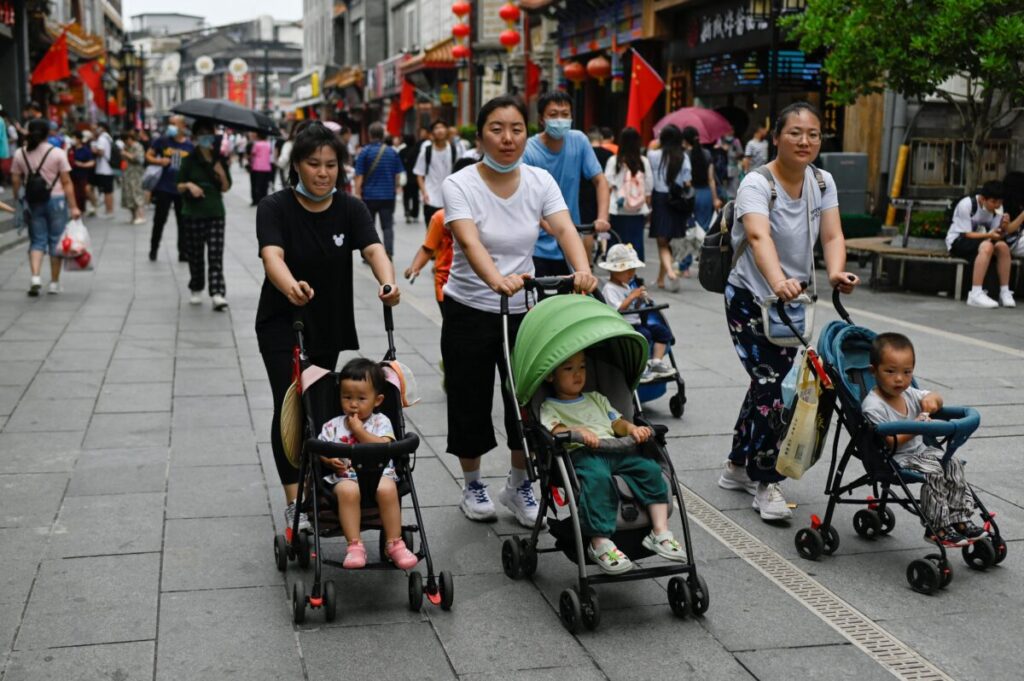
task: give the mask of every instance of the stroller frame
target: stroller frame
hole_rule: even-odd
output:
[[[636,567],[622,574],[589,573],[576,495],[580,485],[571,462],[571,453],[564,448],[572,441],[570,433],[552,434],[528,417],[527,407],[521,407],[515,423],[523,445],[530,481],[539,480],[541,491],[537,520],[526,538],[516,535],[505,540],[502,547],[502,566],[507,577],[516,580],[533,575],[537,568],[538,554],[564,552],[577,563],[577,584],[560,592],[559,611],[561,622],[572,633],[577,633],[581,624],[589,630],[597,629],[600,622],[600,607],[597,593],[592,587],[599,584],[669,577],[668,598],[671,609],[679,617],[704,615],[709,605],[709,591],[694,562],[691,535],[684,501],[670,456],[660,456],[657,460],[667,468],[670,490],[679,510],[687,561],[642,568]],[[572,555],[563,547],[539,548],[539,538],[550,510],[557,510],[558,505],[568,506],[573,534]],[[573,293],[573,277],[544,277],[525,281],[526,292],[536,292],[538,300],[550,295]],[[509,310],[507,296],[501,296],[501,309],[504,357],[511,393],[516,391],[511,359],[508,326]],[[664,448],[667,427],[650,423],[644,416],[634,391],[632,398],[636,423],[653,429],[657,447]],[[558,479],[564,483],[565,499],[558,498]],[[531,441],[538,443],[539,456],[531,450]]]
[[[907,433],[924,435],[934,445],[946,448],[942,461],[943,467],[968,437],[958,432],[957,424],[975,420],[978,414],[971,408],[947,407],[932,415],[933,419],[951,422],[950,432],[938,440],[923,427],[912,433],[916,426],[910,423],[873,425],[864,418],[852,418],[847,412],[853,410],[860,414],[856,398],[847,389],[844,376],[832,364],[821,362],[837,392],[837,422],[825,492],[828,502],[823,520],[812,514],[810,527],[799,530],[794,539],[797,552],[810,561],[835,553],[841,543],[833,522],[836,507],[841,504],[865,507],[854,514],[853,525],[858,535],[868,540],[887,535],[894,529],[896,520],[889,506],[896,505],[921,519],[931,536],[937,537],[936,529],[922,512],[918,499],[908,485],[923,482],[922,474],[901,469],[895,460],[897,444],[885,445],[885,436]],[[963,560],[973,569],[984,570],[1003,561],[1007,551],[993,513],[989,511],[972,487],[967,485],[989,535],[962,548]],[[945,546],[936,539],[937,552],[912,561],[907,567],[906,576],[911,588],[920,593],[929,594],[946,587],[952,582],[953,574]],[[885,461],[885,470],[865,473],[844,484],[847,467],[854,456],[868,464],[865,458],[874,447]],[[832,303],[845,323],[854,323],[839,299],[840,293],[837,287],[833,292]],[[850,431],[850,440],[840,459],[838,455],[839,441],[844,426]],[[865,498],[843,498],[864,486],[870,486],[872,493]],[[780,305],[780,317],[796,332],[786,316],[784,307]]]
[[[412,472],[419,438],[415,433],[406,433],[404,416],[400,398],[392,424],[398,439],[389,443],[341,444],[319,441],[309,392],[301,390],[305,421],[305,435],[300,456],[299,481],[293,525],[275,537],[274,550],[277,567],[283,573],[289,561],[296,561],[303,570],[313,564],[313,583],[308,593],[302,580],[294,580],[292,591],[293,620],[297,624],[304,622],[306,607],[323,608],[327,622],[335,620],[337,604],[336,588],[332,580],[323,580],[323,564],[343,569],[342,561],[325,558],[321,550],[321,538],[340,535],[340,520],[337,528],[321,529],[321,495],[326,496],[320,485],[325,473],[320,457],[352,459],[354,468],[360,470],[359,482],[363,509],[375,509],[375,492],[384,466],[392,460],[399,475],[399,502],[404,490],[411,497],[416,524],[401,525],[402,540],[411,551],[414,546],[414,537],[418,533],[421,545],[413,552],[427,567],[426,586],[422,574],[414,569],[408,571],[408,600],[410,610],[421,611],[424,594],[432,604],[449,611],[454,597],[453,577],[448,571],[435,572]],[[382,524],[367,523],[364,512],[360,530],[380,530],[380,561],[367,563],[363,569],[376,570],[399,569],[385,558],[385,538]],[[305,350],[303,322],[297,318],[293,325],[297,343],[295,354],[296,376],[311,365]],[[391,307],[383,306],[388,347],[383,362],[396,360]],[[298,529],[299,511],[310,508],[311,531]]]

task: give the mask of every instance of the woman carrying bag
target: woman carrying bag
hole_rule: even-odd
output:
[[[796,325],[805,324],[804,336],[812,333],[800,303],[814,303],[804,292],[806,286],[814,287],[814,242],[820,239],[831,286],[849,294],[860,280],[846,270],[846,250],[840,222],[837,191],[832,176],[811,166],[821,147],[821,118],[814,106],[800,101],[781,110],[772,133],[779,157],[765,166],[766,173],[752,172],[743,179],[736,200],[736,224],[731,235],[737,257],[725,290],[726,317],[737,354],[752,380],[735,425],[732,449],[718,483],[722,488],[746,491],[754,495],[753,507],[765,521],[783,520],[793,516],[778,484],[786,477],[776,471],[783,406],[782,383],[798,352],[791,333],[774,318],[774,300],[784,301]]]
[[[611,203],[609,213],[612,231],[618,238],[612,237],[612,244],[620,242],[631,244],[640,261],[644,261],[644,225],[649,215],[654,180],[649,161],[642,155],[640,134],[635,128],[627,127],[620,133],[618,153],[610,157],[605,167],[605,174],[610,190]]]
[[[685,237],[688,216],[671,205],[673,183],[681,189],[690,188],[692,176],[690,161],[682,146],[682,134],[677,126],[670,124],[662,128],[659,138],[659,148],[648,153],[649,164],[652,170],[653,182],[650,236],[657,240],[660,266],[656,284],[658,288],[665,288],[666,280],[670,291],[677,291],[679,286],[672,262],[671,240]]]

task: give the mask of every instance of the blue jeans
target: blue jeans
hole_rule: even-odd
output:
[[[393,228],[394,218],[395,200],[369,199],[363,200],[368,209],[373,220],[379,215],[384,244],[387,256],[392,258],[393,252],[394,230]]]
[[[45,203],[30,205],[31,218],[29,222],[30,251],[36,251],[48,253],[52,256],[60,256],[59,244],[68,221],[68,213],[66,200],[65,196],[53,196]]]

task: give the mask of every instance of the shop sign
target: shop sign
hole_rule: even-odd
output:
[[[695,95],[726,94],[745,92],[762,92],[768,85],[771,67],[771,58],[769,50],[762,49],[736,53],[728,53],[695,59],[693,70],[693,86]],[[777,87],[783,92],[820,91],[822,86],[822,65],[819,61],[799,50],[778,50]]]
[[[750,3],[746,0],[724,3],[716,3],[693,11],[684,19],[683,37],[675,43],[672,50],[677,58],[691,58],[758,47],[770,43],[771,33],[767,19],[753,16],[749,9]]]
[[[607,8],[595,11],[589,8],[585,11],[581,10],[576,17],[559,22],[558,52],[561,59],[567,60],[580,55],[606,50],[615,50],[634,41],[644,38],[643,29],[643,0],[623,0]]]
[[[401,64],[407,59],[406,55],[397,55],[377,64],[367,72],[367,84],[366,91],[370,99],[381,99],[397,95],[401,89],[402,81]]]

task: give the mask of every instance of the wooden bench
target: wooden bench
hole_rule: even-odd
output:
[[[900,264],[897,286],[902,289],[904,282],[905,268],[906,262],[926,262],[937,265],[953,265],[956,269],[953,298],[960,301],[963,288],[965,267],[971,265],[970,261],[951,256],[944,250],[934,250],[923,248],[905,248],[891,243],[895,238],[898,242],[901,237],[880,236],[876,237],[855,238],[846,240],[847,251],[855,255],[869,258],[871,262],[870,286],[875,289],[881,282],[884,260],[898,260]],[[1013,290],[1018,288],[1021,275],[1022,259],[1014,257],[1013,262],[1016,266],[1016,276],[1013,280]]]

